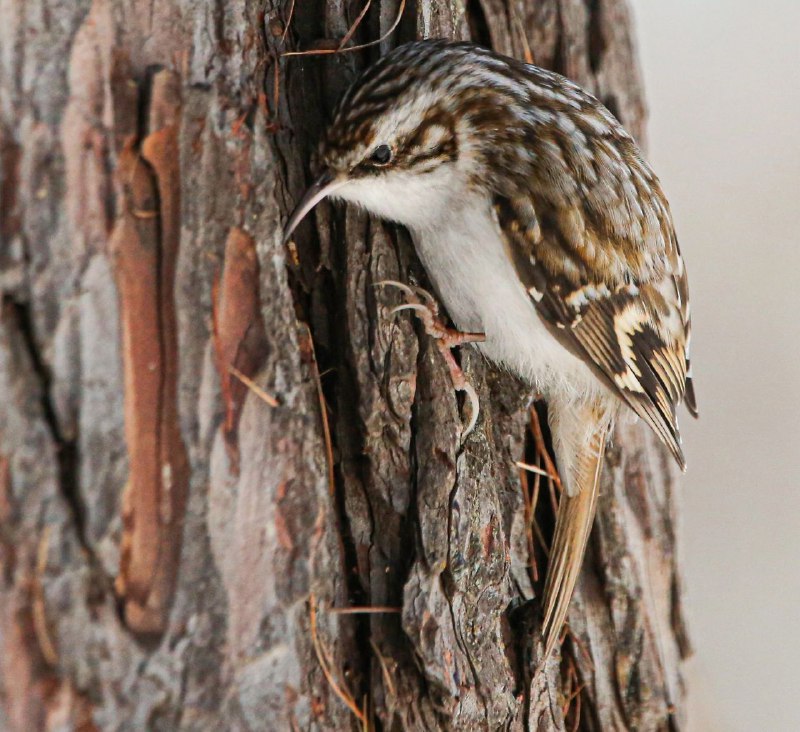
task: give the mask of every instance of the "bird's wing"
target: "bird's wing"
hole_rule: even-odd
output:
[[[650,221],[632,223],[631,218],[639,214],[632,203],[624,204],[624,194],[617,195],[617,210],[590,211],[586,190],[577,198],[558,198],[565,189],[551,183],[548,195],[537,192],[524,196],[495,198],[495,212],[507,251],[543,322],[563,346],[587,363],[601,380],[647,422],[668,447],[681,467],[685,467],[675,413],[676,406],[684,397],[693,413],[695,409],[688,364],[689,311],[686,278],[666,205],[652,204]],[[555,404],[551,424],[554,447],[566,489],[560,497],[543,598],[545,661],[557,643],[580,570],[597,504],[599,481],[608,424],[592,404]],[[638,232],[640,242],[622,234],[627,228]],[[658,208],[664,223],[662,228],[652,208]]]
[[[696,411],[688,369],[687,343],[689,332],[688,297],[685,274],[670,222],[664,227],[638,222],[639,232],[668,239],[638,243],[627,237],[614,242],[613,226],[599,219],[603,214],[587,209],[585,193],[582,201],[554,201],[537,195],[513,198],[496,197],[495,206],[496,215],[509,255],[539,314],[557,339],[582,360],[648,424],[669,448],[682,469],[685,465],[675,414],[676,405],[685,397],[690,410]],[[614,211],[604,213],[613,218]]]
[[[485,179],[478,182],[494,191],[496,217],[508,255],[542,319],[559,342],[587,364],[600,379],[652,427],[683,468],[684,462],[675,415],[676,406],[683,398],[692,412],[696,411],[688,361],[690,322],[687,281],[667,202],[656,176],[642,158],[635,143],[605,106],[567,80],[529,66],[519,70],[529,76],[530,105],[513,117],[512,124],[497,128],[513,142],[498,153],[499,145],[488,149]],[[543,599],[546,657],[556,642],[577,579],[596,508],[603,449],[609,423],[603,405],[562,399],[556,393],[550,420],[554,447],[566,489],[560,498]]]

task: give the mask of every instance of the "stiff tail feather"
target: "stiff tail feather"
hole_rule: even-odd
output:
[[[570,450],[569,461],[559,459],[562,467],[567,461],[568,471],[561,467],[562,481],[564,485],[559,502],[544,591],[544,621],[542,633],[545,645],[544,662],[548,659],[559,638],[581,567],[596,510],[603,457],[608,430],[606,424],[592,415],[593,419],[588,420],[582,425],[594,425],[594,432],[585,440],[579,432],[572,432],[571,439],[561,440],[555,434],[557,459]],[[557,428],[570,429],[573,425],[564,424],[560,419]]]

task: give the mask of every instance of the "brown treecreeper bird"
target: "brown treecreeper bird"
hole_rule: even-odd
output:
[[[681,400],[697,415],[689,362],[690,315],[686,274],[664,192],[633,139],[599,101],[565,77],[467,43],[429,40],[409,43],[390,52],[357,79],[341,99],[319,152],[323,170],[286,225],[286,240],[307,212],[325,196],[346,201],[408,228],[425,270],[461,334],[441,326],[425,293],[405,288],[409,307],[422,310],[427,329],[448,347],[473,340],[484,355],[529,381],[548,403],[550,426],[563,489],[558,511],[544,594],[545,660],[556,643],[579,572],[595,512],[604,447],[615,420],[625,406],[648,423],[685,470],[675,411]],[[470,390],[451,357],[450,363],[457,387]]]

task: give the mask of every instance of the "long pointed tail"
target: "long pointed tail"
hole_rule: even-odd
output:
[[[597,409],[577,410],[573,407],[550,420],[562,482],[564,489],[559,502],[544,591],[544,617],[543,634],[545,642],[544,662],[549,657],[560,635],[582,563],[596,510],[599,491],[599,481],[608,429],[608,420],[600,416]]]

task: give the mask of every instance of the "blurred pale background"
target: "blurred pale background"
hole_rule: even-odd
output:
[[[681,417],[689,466],[683,498],[682,552],[688,589],[687,608],[696,655],[690,670],[692,732],[800,730],[800,378],[800,0],[632,0],[650,110],[649,155],[670,198],[690,276],[694,331],[692,352],[701,420],[695,424],[684,411]]]

